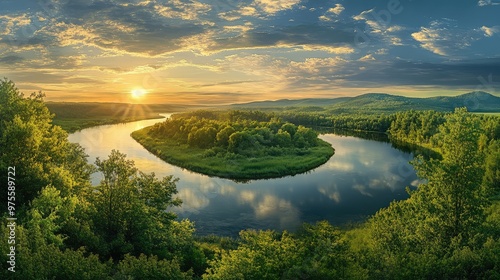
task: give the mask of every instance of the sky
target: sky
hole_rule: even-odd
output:
[[[132,1],[110,0],[0,0],[0,75],[14,81],[19,89],[26,94],[43,91],[47,101],[119,102],[143,103],[226,104],[262,100],[313,98],[331,98],[375,92],[417,97],[461,94],[479,89],[500,96],[500,0],[418,0],[234,0],[140,0]]]

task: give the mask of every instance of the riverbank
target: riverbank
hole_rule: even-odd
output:
[[[148,127],[134,132],[130,135],[146,149],[168,163],[196,172],[211,176],[214,176],[236,180],[243,180],[276,178],[303,173],[313,169],[327,162],[334,153],[334,150],[330,144],[322,140],[319,140],[318,146],[305,149],[289,149],[287,152],[277,156],[269,156],[249,158],[237,156],[223,157],[212,154],[205,149],[193,147],[167,138],[159,139],[151,137],[148,133],[152,127]]]

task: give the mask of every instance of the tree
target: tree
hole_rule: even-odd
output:
[[[297,130],[294,136],[293,135],[293,140],[296,146],[300,148],[307,147],[316,146],[317,144],[317,138],[318,134],[311,129],[300,125]]]
[[[237,249],[222,253],[221,257],[211,262],[211,267],[203,277],[205,279],[282,279],[286,270],[290,268],[295,264],[299,265],[301,261],[297,259],[298,246],[296,242],[289,234],[285,232],[280,236],[273,231],[260,231],[248,230],[240,232],[241,242]]]
[[[27,205],[46,186],[51,184],[59,190],[64,197],[75,191],[78,191],[90,185],[89,179],[93,169],[87,162],[82,148],[78,145],[70,143],[67,139],[67,133],[60,128],[51,124],[52,116],[43,102],[43,93],[32,94],[27,99],[22,95],[11,81],[3,80],[0,84],[0,169],[5,170],[10,166],[16,167],[16,206]],[[3,171],[0,175],[0,181],[7,182],[7,173]],[[5,198],[7,192],[1,192],[0,197]]]
[[[281,130],[284,131],[288,132],[292,138],[294,136],[297,130],[297,126],[291,123],[286,123],[281,126]]]
[[[226,126],[226,127],[219,131],[216,136],[217,144],[224,147],[227,147],[229,143],[229,136],[235,132],[235,129],[231,126]]]
[[[366,279],[365,273],[361,268],[356,266],[350,253],[348,244],[342,237],[341,233],[326,222],[320,222],[315,225],[305,225],[297,236],[291,234],[285,231],[281,234],[268,230],[264,231],[246,230],[240,232],[240,243],[237,249],[222,252],[218,258],[210,262],[211,266],[203,277],[205,279]]]
[[[118,264],[117,273],[113,279],[179,279],[192,279],[192,272],[182,272],[177,261],[160,260],[155,256],[148,257],[142,253],[139,257],[135,257],[128,255]]]
[[[273,143],[277,146],[283,147],[287,147],[291,146],[292,142],[292,139],[289,133],[280,129],[278,132],[278,133],[275,134]]]
[[[65,248],[64,243],[66,236],[60,232],[73,213],[77,197],[61,197],[60,191],[50,185],[41,191],[40,195],[32,201],[32,207],[28,212],[25,223],[16,225],[16,272],[13,274],[5,269],[0,272],[0,279],[11,279],[14,274],[17,279],[108,279],[111,271],[109,263],[101,263],[96,255],[87,253],[83,247],[74,250]],[[3,223],[0,227],[1,236],[6,238],[9,232]],[[3,248],[8,249],[8,246],[0,246],[2,255],[6,256],[7,252]],[[6,262],[3,257],[2,261]]]
[[[194,146],[202,148],[208,148],[212,147],[215,143],[217,132],[216,128],[210,127],[201,127],[203,128],[193,130],[193,131],[189,133],[188,138],[188,143],[190,146]]]
[[[425,161],[421,158],[414,163],[420,177],[425,178],[430,182],[421,186],[416,194],[428,192],[433,198],[422,206],[433,215],[439,218],[439,223],[433,226],[440,227],[444,244],[450,243],[451,239],[460,235],[465,238],[484,221],[484,209],[487,203],[487,194],[482,186],[484,155],[478,148],[478,144],[481,132],[479,118],[470,114],[464,109],[457,109],[454,113],[447,116],[446,121],[440,128],[436,137],[440,138],[443,160],[435,160]]]
[[[242,154],[246,152],[248,153],[252,152],[251,149],[253,149],[257,148],[258,143],[252,135],[247,131],[239,131],[230,135],[228,143],[229,143],[228,147],[228,151]]]
[[[483,180],[484,187],[488,190],[497,195],[500,194],[500,140],[494,140],[490,142],[487,152],[485,162],[485,172]]]
[[[298,243],[298,250],[302,255],[300,256],[302,265],[294,265],[287,273],[287,279],[367,279],[366,271],[359,267],[354,260],[354,256],[350,250],[349,245],[342,232],[325,221],[320,221],[313,225],[309,224],[304,224],[298,233],[297,239]]]
[[[172,196],[177,193],[174,180],[171,175],[159,181],[154,174],[139,174],[132,161],[126,159],[125,155],[113,150],[107,160],[95,160],[99,170],[105,177],[90,195],[89,199],[92,203],[93,207],[91,215],[93,222],[94,230],[100,241],[93,249],[103,257],[111,257],[116,260],[122,259],[126,253],[132,253],[137,255],[141,253],[150,254],[157,254],[164,257],[169,253],[163,251],[165,242],[171,221],[175,218],[175,214],[166,211],[168,207],[180,205],[181,201]]]

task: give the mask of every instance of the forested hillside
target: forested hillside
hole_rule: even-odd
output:
[[[144,174],[122,153],[115,151],[106,159],[98,159],[93,167],[87,162],[85,153],[79,145],[68,143],[66,131],[51,123],[51,116],[41,95],[22,96],[11,81],[3,80],[0,85],[0,180],[5,187],[1,197],[5,204],[12,202],[10,212],[2,212],[0,253],[2,264],[1,279],[500,279],[500,239],[499,168],[500,164],[498,118],[473,115],[462,109],[446,114],[431,112],[408,112],[379,120],[390,121],[390,134],[401,140],[427,145],[441,154],[442,159],[426,159],[418,156],[413,163],[424,183],[410,193],[410,199],[394,202],[361,224],[345,229],[336,228],[326,222],[305,225],[296,232],[278,232],[267,230],[243,230],[238,239],[217,236],[195,237],[196,226],[188,220],[179,221],[171,210],[182,202],[176,198],[176,179],[169,176],[159,179],[153,174]],[[89,174],[100,171],[105,176],[97,186],[90,185]],[[7,222],[7,217],[16,217],[15,230]],[[6,243],[13,233],[15,244]]]

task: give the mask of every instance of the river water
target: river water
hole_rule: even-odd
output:
[[[89,156],[89,161],[93,163],[97,157],[103,159],[107,158],[112,149],[117,149],[135,162],[137,169],[147,173],[153,172],[159,177],[170,175],[180,179],[177,184],[178,195],[183,201],[182,206],[173,208],[180,218],[187,218],[195,222],[196,233],[200,235],[212,234],[236,236],[240,230],[250,228],[259,229],[294,230],[304,222],[313,223],[324,219],[337,226],[350,222],[361,221],[381,208],[388,206],[391,201],[408,198],[404,187],[417,185],[418,181],[414,169],[408,162],[414,157],[410,154],[393,148],[390,143],[333,134],[324,134],[319,137],[332,144],[336,153],[322,166],[303,174],[275,179],[256,180],[241,182],[198,174],[166,163],[150,153],[129,136],[131,132],[164,120],[156,119],[120,124],[99,126],[82,130],[69,135],[69,140],[80,144]],[[102,176],[97,173],[92,176],[92,184],[98,184]]]

